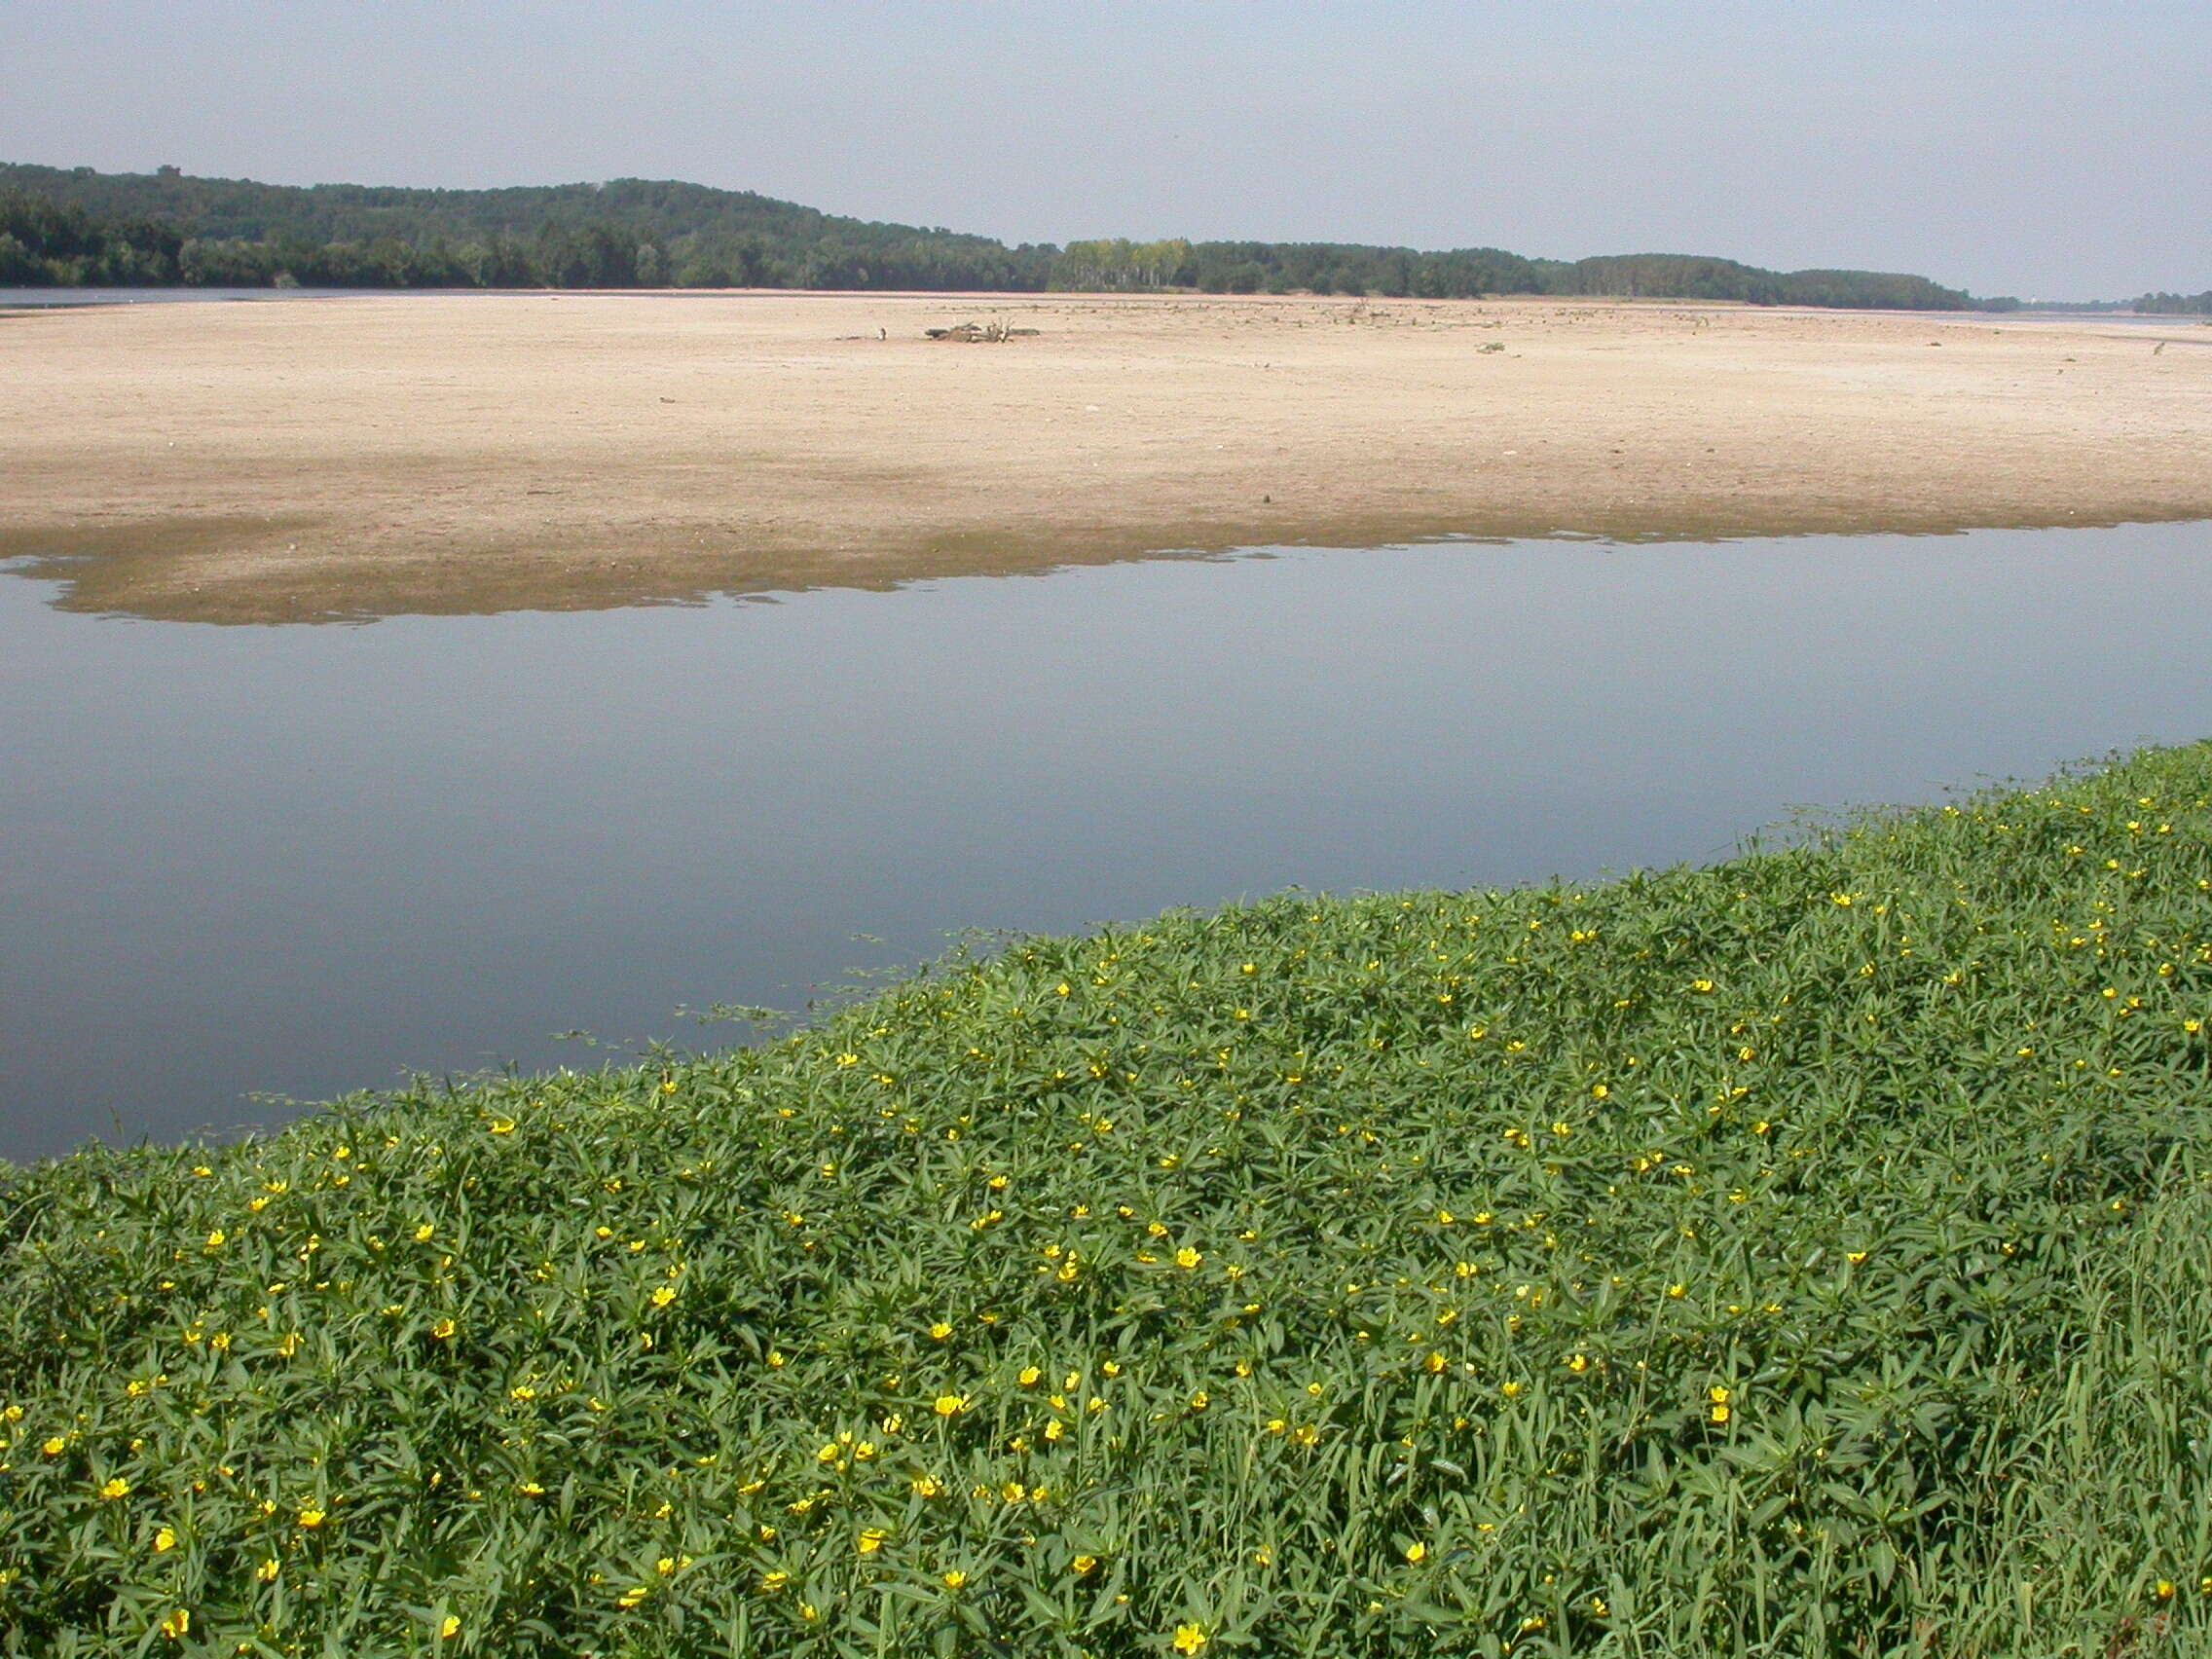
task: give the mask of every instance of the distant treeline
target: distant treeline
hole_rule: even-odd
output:
[[[1661,254],[1597,257],[1572,263],[1530,258],[1491,247],[1435,252],[1354,244],[1102,240],[1071,243],[1053,263],[1051,286],[1079,292],[1188,287],[1209,292],[1359,294],[1442,298],[1502,293],[1678,298],[1830,307],[1957,310],[1985,303],[1919,276],[1850,271],[1769,272],[1723,259]]]
[[[426,190],[336,185],[299,187],[187,176],[172,166],[138,175],[0,164],[0,284],[518,288],[764,286],[811,289],[928,289],[988,292],[1196,290],[1218,293],[1305,293],[1445,298],[1495,294],[1623,296],[1856,308],[1956,310],[1993,304],[1915,276],[1850,271],[1770,272],[1724,259],[1654,254],[1553,262],[1483,247],[1435,252],[1357,244],[1100,240],[1017,246],[950,231],[842,218],[749,192],[648,180],[489,190]]]
[[[2145,295],[2135,302],[2134,309],[2140,312],[2161,314],[2212,314],[2212,289],[2193,296],[2174,293],[2157,292]]]
[[[396,287],[776,286],[805,288],[1043,289],[1056,248],[1011,247],[990,239],[837,217],[751,193],[645,180],[476,191],[392,189],[339,185],[296,187],[187,176],[167,167],[148,176],[0,164],[0,283]]]
[[[1172,287],[1215,293],[1293,293],[1405,296],[1437,298],[1547,291],[1542,263],[1491,247],[1427,253],[1407,248],[1326,243],[1194,242],[1177,240],[1140,243],[1114,240],[1071,242],[1051,263],[1049,286],[1065,291],[1137,291]]]

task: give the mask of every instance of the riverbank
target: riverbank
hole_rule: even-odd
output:
[[[987,1639],[1027,1653],[1541,1651],[1601,1645],[1690,1655],[1940,1645],[1946,1652],[2196,1651],[2212,1623],[2203,1466],[2185,1428],[2212,1410],[2200,1357],[2212,1335],[2212,744],[1865,824],[1848,836],[1587,888],[1276,901],[955,960],[759,1051],[348,1101],[271,1138],[213,1149],[101,1151],[14,1173],[0,1275],[0,1629],[23,1650],[76,1654],[153,1642],[499,1654],[958,1650]]]
[[[651,294],[364,297],[276,305],[120,307],[0,319],[0,555],[30,556],[85,608],[218,621],[588,607],[830,583],[863,584],[1286,540],[1369,545],[1441,535],[1700,536],[2074,524],[2212,516],[2212,359],[2190,330],[1933,314],[1861,314],[1538,300],[1481,302]],[[971,319],[1039,332],[992,345],[929,341],[924,331]]]

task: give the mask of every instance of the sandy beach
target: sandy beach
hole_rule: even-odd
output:
[[[244,622],[609,605],[832,583],[865,584],[1244,545],[1583,534],[1673,537],[2053,525],[2212,516],[2212,328],[1918,314],[1822,313],[1651,303],[689,294],[388,296],[247,304],[163,304],[0,315],[0,556],[68,582],[63,604],[135,615]],[[1038,332],[994,345],[929,341],[924,330],[973,320]]]

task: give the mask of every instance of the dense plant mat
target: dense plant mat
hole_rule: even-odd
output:
[[[21,1654],[2183,1654],[2212,1642],[2212,745],[1810,836],[1712,869],[1640,874],[1593,888],[1274,901],[955,959],[775,1045],[698,1061],[349,1099],[267,1139],[205,1149],[94,1150],[8,1175],[0,1309],[0,1646]]]

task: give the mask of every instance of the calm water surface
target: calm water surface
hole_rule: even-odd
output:
[[[212,302],[335,297],[361,290],[317,288],[224,287],[0,287],[0,310],[135,304]]]
[[[1453,545],[1140,564],[694,608],[384,621],[368,627],[229,628],[92,618],[51,609],[45,583],[0,579],[0,1157],[47,1155],[92,1135],[165,1137],[281,1119],[252,1092],[312,1099],[428,1073],[598,1062],[559,1031],[706,1047],[719,1035],[675,1014],[723,1000],[794,1008],[852,971],[927,958],[960,928],[1060,930],[1281,890],[1502,884],[1716,856],[1794,804],[1931,799],[1949,784],[2029,775],[2120,746],[2212,736],[2211,525],[1700,545]]]

